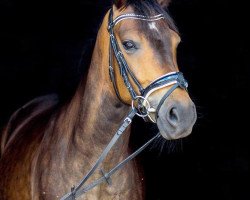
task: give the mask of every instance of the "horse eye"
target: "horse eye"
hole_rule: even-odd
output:
[[[124,41],[123,44],[124,49],[128,51],[135,50],[136,48],[136,44],[132,41]]]

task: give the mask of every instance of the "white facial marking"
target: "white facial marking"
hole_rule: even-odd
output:
[[[158,32],[158,30],[156,26],[156,23],[154,22],[150,22],[149,24],[149,28],[152,30],[154,30]]]

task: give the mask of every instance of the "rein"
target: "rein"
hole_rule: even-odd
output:
[[[179,87],[183,89],[187,89],[188,85],[181,72],[172,72],[164,75],[160,77],[151,83],[145,88],[143,88],[129,67],[127,63],[121,50],[120,49],[113,30],[114,26],[123,20],[130,19],[142,20],[147,21],[154,21],[164,19],[164,15],[160,14],[152,17],[134,14],[135,13],[121,15],[113,20],[113,11],[111,8],[109,15],[109,19],[108,30],[110,34],[109,59],[109,70],[110,78],[117,96],[119,100],[123,102],[117,87],[113,65],[113,59],[112,55],[114,54],[119,66],[120,74],[123,79],[124,83],[128,90],[131,96],[132,100],[131,110],[122,123],[107,146],[106,147],[95,164],[90,170],[81,180],[77,185],[72,187],[70,192],[64,195],[60,200],[74,200],[90,190],[101,183],[106,182],[110,185],[111,183],[111,177],[115,172],[123,167],[127,163],[135,157],[141,152],[150,144],[156,139],[160,137],[160,133],[159,133],[128,157],[106,173],[102,169],[101,172],[102,176],[88,185],[83,187],[86,182],[90,177],[96,170],[106,157],[109,152],[126,129],[131,123],[135,115],[137,115],[145,119],[146,117],[150,119],[153,123],[157,123],[148,114],[154,111],[156,120],[157,120],[159,111],[164,102],[175,89]],[[156,108],[151,107],[147,99],[152,93],[158,90],[171,85],[173,86],[165,93]],[[138,89],[141,95],[137,95],[130,81],[129,76]]]

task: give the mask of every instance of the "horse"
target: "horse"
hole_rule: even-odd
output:
[[[178,31],[171,17],[156,0],[116,0],[105,16],[98,32],[89,68],[83,77],[73,97],[63,105],[59,104],[57,95],[49,95],[37,98],[28,103],[15,112],[10,119],[4,130],[1,138],[0,183],[0,200],[13,199],[31,200],[77,199],[91,200],[100,199],[121,199],[141,200],[145,198],[145,185],[140,165],[134,160],[127,163],[131,150],[129,146],[130,126],[133,116],[138,115],[158,126],[160,136],[168,140],[177,139],[188,136],[191,132],[196,120],[196,110],[187,90],[187,82],[179,70],[176,59],[176,51],[180,38]],[[105,173],[118,163],[122,163],[117,171],[112,175]],[[82,183],[90,184],[80,195],[78,186],[82,186]],[[100,180],[100,177],[111,185],[103,183],[99,184],[94,180]],[[95,170],[100,169],[101,162],[101,174]],[[116,137],[116,143],[112,140]]]

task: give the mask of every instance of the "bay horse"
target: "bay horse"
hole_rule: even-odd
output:
[[[84,175],[88,176],[84,181],[89,184],[101,177],[108,180],[107,174],[91,171],[96,160],[102,161],[102,170],[107,171],[126,158],[132,152],[129,148],[130,122],[135,114],[140,116],[157,124],[161,136],[169,140],[185,137],[190,134],[196,119],[196,109],[187,92],[187,83],[178,68],[176,60],[176,49],[180,39],[178,32],[171,18],[156,0],[116,0],[105,16],[99,30],[90,66],[71,101],[60,107],[56,95],[50,95],[38,98],[28,103],[13,114],[2,135],[1,141],[0,180],[0,200],[6,200],[73,199],[78,198],[78,190],[74,187]],[[103,184],[98,184],[78,199],[96,200],[119,199],[141,200],[145,198],[143,175],[136,161],[131,161],[112,175],[111,185]],[[113,147],[107,155],[99,157],[111,142]],[[114,146],[112,136],[121,136]]]

